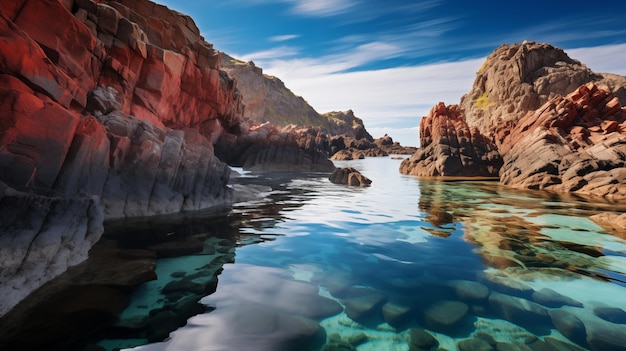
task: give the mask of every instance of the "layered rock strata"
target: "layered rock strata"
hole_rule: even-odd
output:
[[[541,189],[563,192],[569,192],[589,196],[602,196],[610,200],[626,200],[626,108],[621,107],[619,99],[611,93],[607,87],[601,88],[592,83],[580,87],[566,97],[556,96],[536,111],[528,114],[509,130],[500,148],[504,158],[504,164],[501,170],[501,180],[503,184],[520,188]]]
[[[412,156],[401,163],[400,170],[402,174],[431,177],[436,176],[473,176],[496,177],[502,164],[502,160],[495,146],[476,128],[470,128],[466,122],[463,112],[458,105],[446,105],[442,101],[430,110],[428,116],[423,117],[420,124],[420,147]]]

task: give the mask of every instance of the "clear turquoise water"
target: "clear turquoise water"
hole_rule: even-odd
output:
[[[493,182],[448,182],[426,181],[398,174],[399,159],[369,158],[335,163],[356,168],[373,181],[371,188],[353,188],[330,183],[324,175],[299,178],[281,177],[272,180],[263,175],[248,174],[241,182],[268,184],[274,189],[260,200],[235,206],[229,223],[239,228],[235,246],[183,257],[160,259],[157,264],[158,279],[140,286],[123,317],[128,320],[165,305],[161,289],[173,279],[172,273],[191,274],[209,266],[206,276],[199,276],[193,281],[202,284],[218,273],[217,291],[199,300],[208,310],[191,318],[162,342],[111,337],[99,343],[107,348],[134,347],[138,350],[314,350],[341,340],[352,340],[356,350],[410,350],[412,329],[423,329],[437,339],[440,349],[457,350],[461,341],[487,335],[495,342],[537,349],[549,339],[589,349],[602,345],[601,337],[617,343],[626,336],[626,326],[621,320],[607,321],[593,312],[602,306],[626,310],[626,240],[608,234],[587,218],[608,206],[503,188]],[[560,322],[557,310],[581,322],[587,336],[565,335],[555,326]],[[491,296],[472,299],[456,287],[459,282],[478,282]],[[556,305],[541,301],[533,294],[545,288],[570,302]],[[432,315],[433,306],[443,305],[467,310],[460,320],[448,321],[457,312],[451,311]],[[540,318],[519,310],[519,305],[538,307]],[[210,237],[204,245],[217,248],[224,243]],[[503,296],[515,306],[502,307],[496,296]],[[388,311],[398,311],[400,305],[400,320],[392,320]],[[357,304],[358,317],[347,310]]]

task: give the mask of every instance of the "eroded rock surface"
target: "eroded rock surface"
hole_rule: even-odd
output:
[[[34,289],[85,258],[89,248],[102,235],[102,218],[138,217],[225,206],[232,202],[232,191],[227,186],[230,171],[213,153],[213,143],[223,131],[236,129],[241,122],[243,107],[235,82],[220,67],[219,53],[201,37],[195,24],[189,17],[146,0],[94,1],[17,0],[0,4],[0,140],[0,180],[3,184],[2,211],[7,212],[0,225],[0,239],[13,258],[3,262],[0,285],[14,297],[3,301],[1,315]]]
[[[403,161],[400,167],[400,173],[421,176],[483,176],[490,177],[497,176],[502,160],[495,146],[476,128],[470,128],[466,122],[463,112],[458,105],[446,105],[441,102],[432,108],[428,116],[423,117],[420,123],[420,147],[410,158]]]
[[[500,175],[501,183],[519,188],[540,189],[574,193],[587,196],[601,196],[610,200],[626,200],[626,108],[622,108],[619,99],[606,88],[591,83],[580,87],[566,97],[556,96],[536,111],[528,114],[510,129],[499,150],[503,154],[504,162]]]
[[[500,46],[489,55],[477,74],[471,91],[461,98],[460,106],[465,112],[468,125],[475,127],[483,134],[491,138],[496,128],[507,121],[517,121],[530,111],[534,111],[551,99],[558,95],[565,96],[584,84],[591,82],[607,85],[613,93],[621,99],[626,98],[626,78],[616,75],[593,72],[579,61],[571,58],[561,49],[548,44],[541,44],[534,42],[524,42],[516,44]]]
[[[352,167],[336,168],[328,179],[333,183],[338,184],[343,184],[351,186],[358,186],[363,187],[371,185],[371,180],[360,173],[359,171]]]

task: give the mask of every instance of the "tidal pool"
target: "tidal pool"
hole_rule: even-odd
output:
[[[626,350],[626,240],[607,233],[587,217],[604,210],[626,211],[615,206],[536,192],[515,191],[487,181],[428,181],[398,174],[399,161],[388,158],[367,158],[363,160],[335,162],[336,166],[354,166],[374,182],[368,188],[354,188],[330,183],[325,175],[247,174],[236,182],[271,186],[271,190],[261,199],[237,205],[223,224],[224,231],[235,232],[230,239],[204,232],[204,250],[194,254],[157,260],[157,280],[143,284],[132,294],[130,305],[98,344],[105,349],[130,348],[137,350],[439,350]]]

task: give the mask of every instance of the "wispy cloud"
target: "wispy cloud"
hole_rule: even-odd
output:
[[[416,141],[406,140],[403,136],[412,137],[420,119],[440,100],[448,104],[459,104],[462,95],[470,91],[477,71],[486,58],[470,59],[460,61],[374,70],[346,71],[364,63],[364,53],[370,53],[372,59],[379,58],[385,50],[393,50],[393,45],[389,48],[380,43],[370,43],[351,53],[313,58],[289,58],[278,59],[269,57],[256,63],[268,73],[280,77],[293,92],[304,97],[318,112],[352,109],[357,116],[361,117],[372,134],[377,137],[387,133],[405,145],[415,145]],[[623,52],[626,52],[626,44],[566,50],[570,57],[580,60],[596,72],[606,72],[626,74],[626,67],[623,63]]]
[[[281,35],[275,36],[268,38],[268,41],[273,42],[281,42],[291,40],[300,37],[299,35],[295,34],[287,34],[285,35]]]
[[[582,48],[567,50],[566,51],[571,58],[576,59],[587,65],[587,67],[596,72],[612,73],[626,76],[626,63],[625,58],[626,48],[626,44],[620,44],[618,45],[611,45],[587,48]]]
[[[356,2],[351,0],[286,0],[293,6],[292,11],[297,14],[311,16],[318,16],[322,17],[339,15],[348,11],[356,5]]]

